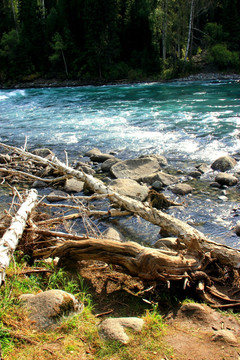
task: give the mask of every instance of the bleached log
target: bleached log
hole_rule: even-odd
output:
[[[37,204],[37,190],[30,190],[28,195],[26,199],[19,209],[16,214],[13,218],[9,227],[0,240],[0,287],[5,280],[5,273],[6,269],[9,265],[11,256],[16,248],[25,228],[28,218],[31,212]]]
[[[126,196],[124,196],[112,190],[110,186],[106,186],[102,181],[81,171],[72,168],[59,161],[56,157],[51,160],[32,154],[21,149],[10,146],[0,143],[0,145],[9,150],[14,151],[22,155],[40,163],[51,166],[51,167],[60,171],[64,174],[66,174],[85,182],[90,189],[96,193],[108,195],[112,203],[117,204],[118,207],[122,207],[129,211],[158,226],[170,233],[178,237],[187,246],[189,246],[191,242],[195,242],[201,251],[211,253],[212,257],[216,257],[221,263],[239,269],[240,265],[240,251],[224,245],[213,242],[202,233],[188,224],[160,210],[151,207],[139,201]]]
[[[189,252],[183,256],[176,252],[172,252],[144,247],[137,243],[133,242],[122,242],[106,239],[101,239],[89,238],[79,240],[81,241],[67,240],[63,245],[57,246],[53,249],[49,248],[39,250],[42,256],[59,257],[63,262],[65,258],[69,262],[84,260],[97,260],[105,262],[109,264],[114,264],[123,266],[131,275],[150,280],[159,280],[163,281],[178,280],[184,279],[189,273],[201,270],[204,261],[204,257],[196,253]]]

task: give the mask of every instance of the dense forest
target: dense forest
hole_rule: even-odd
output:
[[[149,78],[162,79],[167,79],[198,70],[199,65],[220,70],[240,71],[240,0],[234,0],[48,0],[0,0],[0,82],[17,81],[30,81],[40,78],[76,79],[87,82],[94,80],[116,81],[121,79],[138,80]]]

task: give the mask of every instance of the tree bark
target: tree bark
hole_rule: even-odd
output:
[[[12,219],[11,224],[7,231],[4,234],[0,241],[0,287],[4,283],[5,279],[5,270],[9,265],[11,256],[18,244],[18,242],[22,235],[26,225],[26,222],[31,212],[37,204],[37,191],[31,189],[25,201]]]
[[[184,62],[186,62],[188,56],[191,40],[192,35],[193,21],[194,8],[194,4],[195,0],[191,0],[191,5],[189,21],[188,36],[187,42],[186,51],[184,59]]]

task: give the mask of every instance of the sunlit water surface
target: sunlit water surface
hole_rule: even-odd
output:
[[[64,159],[64,149],[68,152],[69,158],[72,159],[92,148],[97,147],[104,152],[115,151],[118,157],[123,159],[136,157],[143,154],[163,154],[168,160],[170,167],[177,169],[183,169],[185,173],[201,162],[209,164],[221,155],[229,154],[239,158],[240,150],[239,130],[240,120],[240,83],[234,80],[227,81],[183,82],[172,82],[165,84],[152,83],[148,84],[55,88],[0,90],[0,141],[13,145],[22,146],[27,135],[29,149],[42,146],[51,148],[60,158]],[[199,191],[185,198],[186,206],[183,208],[175,208],[169,211],[183,220],[188,222],[214,239],[238,247],[239,240],[232,230],[238,218],[238,187],[227,202],[218,198],[222,195],[220,190],[212,192],[203,184]],[[144,239],[151,243],[158,238],[159,229],[144,222],[138,225],[139,232],[139,240]],[[130,234],[136,225],[134,219],[121,224],[122,229],[126,226],[126,234]],[[214,174],[208,173],[209,181]],[[138,236],[134,233],[130,238]]]

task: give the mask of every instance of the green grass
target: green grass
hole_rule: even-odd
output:
[[[131,340],[127,346],[115,341],[103,341],[98,332],[98,325],[102,319],[95,316],[94,311],[95,306],[89,289],[84,280],[79,276],[74,277],[61,269],[54,271],[53,264],[39,263],[36,265],[46,268],[54,272],[24,273],[30,268],[22,258],[19,262],[12,262],[6,273],[6,284],[0,288],[0,341],[4,360],[42,360],[55,359],[62,360],[67,358],[71,360],[79,359],[104,360],[132,360],[159,359],[160,354],[169,353],[168,349],[163,345],[161,340],[165,327],[164,322],[156,305],[151,307],[147,305],[139,298],[129,295],[120,306],[121,310],[117,309],[119,316],[137,316],[143,318],[145,323],[142,332],[136,334],[129,330],[127,332]],[[60,289],[73,294],[76,298],[84,303],[84,312],[63,319],[57,328],[45,332],[32,330],[28,319],[26,310],[21,306],[19,299],[20,294],[31,293],[35,294],[40,291],[45,291],[51,289]]]

